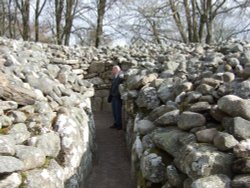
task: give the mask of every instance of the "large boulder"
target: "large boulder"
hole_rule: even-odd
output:
[[[214,175],[206,177],[201,178],[196,180],[192,183],[191,188],[210,188],[208,187],[215,188],[228,188],[232,187],[230,185],[231,181],[230,178],[222,174],[217,174],[219,175]]]
[[[250,100],[246,99],[245,100],[237,96],[233,95],[226,95],[218,100],[218,108],[229,115],[233,117],[237,117],[238,116],[248,120],[250,120],[250,111],[248,110],[250,107]]]
[[[231,166],[234,158],[233,155],[221,152],[211,145],[207,145],[195,143],[194,144],[190,144],[183,147],[181,152],[175,157],[174,162],[179,169],[190,177],[190,178],[195,179],[204,177],[217,174],[223,174],[228,175],[230,178],[232,174],[231,170]],[[185,153],[185,155],[182,154]]]
[[[196,141],[195,137],[193,134],[178,130],[178,129],[172,127],[168,127],[170,128],[161,129],[155,132],[152,136],[153,143],[158,147],[162,149],[172,156],[175,157],[179,155],[182,151],[181,151],[183,146],[188,145],[188,144]]]
[[[143,156],[141,160],[140,166],[142,173],[143,177],[148,180],[154,183],[159,183],[164,181],[166,177],[165,172],[165,166],[162,162],[162,158],[156,154],[154,153],[150,153],[152,154],[144,155]]]

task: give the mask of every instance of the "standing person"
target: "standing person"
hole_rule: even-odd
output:
[[[121,130],[122,128],[122,103],[121,96],[119,90],[119,85],[122,83],[123,79],[121,75],[121,69],[118,65],[114,65],[112,69],[112,84],[111,86],[109,95],[108,100],[109,104],[111,102],[112,107],[112,111],[114,120],[114,124],[109,128],[115,128],[113,129]]]

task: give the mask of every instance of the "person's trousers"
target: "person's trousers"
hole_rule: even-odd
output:
[[[122,128],[122,99],[121,101],[120,97],[112,97],[112,102],[111,100],[112,105],[112,109],[114,121],[114,125],[118,128]]]

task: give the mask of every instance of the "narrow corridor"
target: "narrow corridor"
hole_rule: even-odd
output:
[[[134,188],[131,177],[131,172],[129,156],[127,151],[125,139],[125,131],[121,130],[111,129],[108,127],[112,125],[112,114],[107,112],[101,112],[99,113],[95,113],[94,116],[96,127],[96,139],[97,149],[93,161],[93,167],[92,171],[87,180],[86,185],[87,188]]]

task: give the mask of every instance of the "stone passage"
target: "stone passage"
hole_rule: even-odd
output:
[[[89,188],[134,188],[132,181],[130,163],[125,141],[125,132],[121,130],[116,130],[108,128],[112,123],[112,114],[109,112],[99,112],[94,114],[94,116],[96,127],[96,141],[97,147],[94,158],[93,163],[93,167],[92,172],[87,180],[86,187]]]

